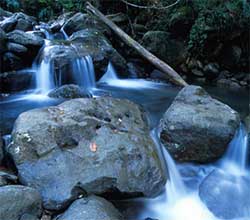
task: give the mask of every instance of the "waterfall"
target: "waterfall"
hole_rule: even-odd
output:
[[[185,186],[180,174],[174,161],[168,152],[166,148],[162,145],[160,141],[159,132],[152,130],[151,135],[156,145],[159,152],[163,152],[163,158],[168,174],[168,179],[165,187],[165,191],[163,195],[158,198],[154,199],[146,204],[148,209],[152,213],[156,213],[153,217],[157,219],[168,220],[216,220],[215,216],[213,215],[201,201],[197,193],[198,192],[188,192]],[[144,218],[147,216],[141,216]]]
[[[54,67],[51,60],[47,59],[43,59],[40,64],[36,72],[36,87],[39,92],[44,95],[45,95],[51,90],[54,88],[55,88],[54,76],[53,75],[54,71]]]
[[[68,40],[69,38],[69,37],[66,33],[63,27],[60,29],[60,31],[62,34],[64,38],[64,40]]]
[[[246,173],[247,164],[248,148],[248,135],[246,130],[243,124],[241,124],[238,130],[237,130],[233,139],[230,143],[224,159],[221,161],[220,166],[225,172],[235,175],[241,175],[245,173]]]
[[[73,61],[73,69],[72,71],[74,80],[77,85],[86,89],[90,89],[95,87],[95,74],[93,62],[91,56],[84,56],[86,57],[78,58]]]
[[[104,82],[108,82],[110,80],[116,80],[118,79],[117,74],[111,62],[109,62],[106,73],[103,75],[99,81],[100,83]]]

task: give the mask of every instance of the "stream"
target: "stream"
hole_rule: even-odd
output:
[[[80,57],[72,61],[71,66],[72,69],[70,78],[63,78],[62,73],[57,76],[52,75],[54,66],[48,56],[53,48],[53,38],[43,26],[41,29],[46,33],[47,38],[46,43],[39,53],[38,57],[32,67],[34,74],[33,86],[29,90],[10,95],[1,99],[0,104],[0,127],[4,128],[5,135],[10,134],[15,120],[19,114],[31,109],[56,105],[64,101],[63,99],[58,99],[47,97],[49,91],[62,85],[67,83],[76,84],[85,89],[92,97],[109,96],[130,100],[141,105],[147,114],[151,130],[151,136],[157,146],[160,157],[165,168],[168,179],[166,186],[161,195],[155,198],[149,199],[142,198],[117,201],[112,201],[115,205],[124,215],[126,219],[141,220],[148,218],[163,220],[218,220],[202,202],[199,197],[199,187],[202,181],[213,172],[217,171],[221,174],[221,183],[226,182],[228,176],[235,178],[239,189],[241,188],[241,178],[246,178],[249,182],[250,176],[248,166],[249,158],[247,146],[248,142],[247,132],[242,124],[230,144],[227,152],[221,160],[213,164],[200,165],[187,163],[177,165],[165,148],[161,146],[157,127],[163,114],[173,101],[180,89],[170,85],[141,79],[120,79],[111,63],[109,63],[106,74],[96,83],[94,69],[92,60],[90,56]],[[211,96],[229,105],[241,114],[242,119],[246,116],[248,111],[249,94],[244,90],[235,92],[235,91],[227,89],[222,90],[214,87],[204,86]],[[242,220],[250,219],[250,210],[247,210],[242,207]],[[61,30],[65,40],[67,40],[67,36],[65,32]]]

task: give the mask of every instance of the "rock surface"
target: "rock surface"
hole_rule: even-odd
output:
[[[25,216],[29,215],[33,217],[29,219],[36,220],[37,220],[37,218],[41,216],[42,210],[41,202],[41,198],[38,192],[35,190],[31,188],[23,186],[17,185],[15,185],[10,186],[4,186],[0,187],[0,219],[7,220],[17,220],[24,219],[21,217]]]
[[[0,137],[0,165],[2,161],[4,156],[3,151],[3,142],[1,136]]]
[[[60,216],[57,217],[53,220],[67,220],[71,219],[74,220],[121,220],[125,219],[122,216],[115,208],[111,203],[100,197],[95,196],[91,196],[89,197],[77,200],[67,209],[65,213],[64,213]]]
[[[31,33],[27,33],[23,31],[19,30],[15,30],[7,34],[7,37],[10,42],[12,42],[23,45],[23,46],[32,47],[36,47],[40,48],[43,45],[44,41],[41,37],[38,37],[38,36]]]
[[[213,171],[203,182],[200,186],[199,193],[201,199],[207,206],[218,218],[225,219],[245,218],[250,216],[250,196],[249,183],[249,179],[245,178],[246,177],[235,176],[227,174],[222,171]]]
[[[180,161],[190,161],[201,162],[201,163],[214,161],[223,155],[236,130],[239,126],[240,120],[238,113],[226,105],[212,98],[199,86],[187,86],[181,90],[169,108],[165,113],[161,122],[161,140],[165,146],[167,148],[174,158]]]
[[[48,96],[52,97],[53,98],[63,98],[67,99],[84,98],[92,96],[90,95],[92,94],[87,94],[89,93],[80,87],[76,85],[71,84],[69,85],[64,85],[58,88],[57,88],[49,93]]]
[[[98,79],[103,74],[106,72],[109,61],[111,61],[118,73],[119,72],[123,76],[127,74],[127,69],[126,60],[113,48],[111,44],[101,32],[97,30],[92,28],[88,28],[74,33],[70,38],[71,43],[78,49],[78,53],[80,56],[84,56],[88,55],[92,57],[96,72]]]
[[[132,196],[141,195],[152,196],[160,192],[165,183],[165,177],[153,142],[149,135],[149,128],[143,114],[137,105],[129,101],[104,97],[95,99],[76,99],[65,102],[58,106],[41,109],[36,109],[21,114],[17,120],[13,132],[13,145],[9,147],[9,152],[12,156],[19,172],[20,180],[23,184],[31,186],[39,190],[43,198],[44,206],[48,209],[61,209],[71,201],[77,198],[79,194],[91,193],[96,194],[107,194],[112,196],[121,195]]]

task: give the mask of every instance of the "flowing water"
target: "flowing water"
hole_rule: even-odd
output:
[[[129,99],[143,106],[148,115],[151,131],[151,135],[157,147],[162,164],[168,177],[168,181],[162,194],[153,199],[144,199],[146,198],[122,201],[114,201],[115,205],[120,209],[128,219],[138,220],[142,220],[148,217],[163,220],[215,220],[217,219],[200,200],[198,193],[198,189],[199,185],[208,174],[215,169],[221,169],[235,176],[239,174],[250,175],[247,166],[248,158],[247,141],[247,134],[244,127],[241,125],[230,145],[224,158],[218,164],[202,165],[184,164],[176,165],[167,150],[160,144],[159,133],[156,128],[162,115],[178,93],[179,89],[170,85],[139,79],[119,79],[118,75],[110,62],[107,68],[107,71],[100,80],[96,82],[93,62],[91,56],[79,57],[68,61],[71,67],[69,80],[64,80],[62,71],[55,75],[55,68],[53,60],[49,57],[52,49],[51,40],[53,39],[43,26],[44,33],[45,31],[47,38],[46,45],[42,48],[34,65],[36,88],[23,94],[16,94],[6,98],[0,102],[0,114],[4,117],[0,122],[0,126],[6,129],[4,132],[6,134],[10,133],[15,119],[22,112],[30,109],[44,106],[55,105],[63,101],[61,100],[51,99],[47,95],[51,90],[67,83],[74,83],[92,92],[93,96],[108,95],[119,98],[124,98]],[[63,29],[61,29],[65,39],[69,38]],[[9,135],[4,137],[6,144],[10,139]],[[192,176],[186,174],[191,171],[196,174]],[[244,106],[248,105],[246,100]],[[246,220],[250,218],[243,218]]]

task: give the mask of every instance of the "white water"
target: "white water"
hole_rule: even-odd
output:
[[[69,38],[69,37],[66,33],[63,27],[62,27],[60,31],[63,35],[64,39],[64,40],[68,40]]]
[[[152,218],[163,220],[216,220],[215,216],[213,215],[201,201],[199,197],[197,192],[189,192],[186,188],[179,172],[176,166],[174,161],[164,146],[162,146],[159,140],[159,135],[154,129],[151,134],[151,135],[158,149],[162,150],[166,168],[167,166],[168,179],[165,187],[165,191],[162,195],[155,199],[150,199],[146,201],[147,211],[140,216],[141,219],[148,217],[148,214]]]
[[[135,89],[139,90],[144,89],[159,89],[159,86],[164,86],[167,84],[163,84],[145,80],[143,79],[120,79],[117,75],[116,71],[111,62],[110,61],[106,72],[99,81],[99,83],[105,84],[110,86],[115,87],[131,89]]]
[[[247,166],[248,146],[248,135],[245,128],[243,124],[241,124],[239,129],[237,131],[233,139],[230,143],[227,152],[220,165],[221,169],[230,174],[237,175],[242,175],[246,173],[247,173]]]
[[[96,84],[94,67],[93,62],[91,56],[84,56],[86,57],[79,58],[73,61],[73,68],[72,72],[75,83],[76,84],[86,89],[90,89],[95,88]]]

